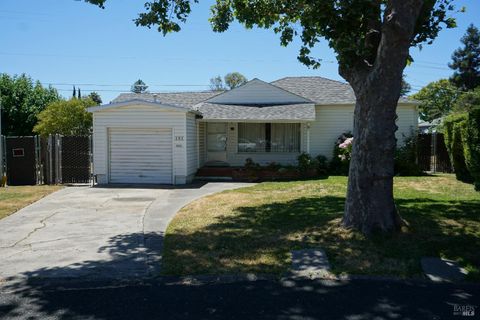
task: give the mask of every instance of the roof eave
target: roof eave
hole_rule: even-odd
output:
[[[203,115],[199,111],[189,108],[159,102],[155,102],[147,101],[139,99],[134,99],[132,100],[125,101],[114,103],[106,104],[88,108],[87,111],[91,113],[123,107],[134,105],[139,105],[150,106],[167,110],[174,111],[189,113],[193,113],[199,115]]]
[[[202,118],[201,121],[204,122],[246,122],[265,123],[286,122],[309,122],[317,120],[314,118],[290,119],[244,119],[224,118]]]

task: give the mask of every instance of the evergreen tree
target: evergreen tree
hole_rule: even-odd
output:
[[[146,91],[148,87],[141,79],[139,79],[132,85],[131,90],[133,93],[137,93],[138,94],[146,92]]]
[[[471,90],[480,85],[480,34],[478,29],[472,23],[467,29],[466,33],[461,40],[464,46],[455,50],[452,56],[452,61],[449,65],[449,67],[456,71],[451,78],[452,83],[462,90],[466,91]]]

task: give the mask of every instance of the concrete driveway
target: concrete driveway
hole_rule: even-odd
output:
[[[206,195],[225,190],[239,188],[250,184],[238,183],[210,183],[202,185],[192,185],[180,188],[164,187],[68,187],[52,194],[6,218],[0,220],[0,280],[12,280],[18,278],[94,278],[92,279],[146,277],[157,274],[160,270],[161,254],[165,229],[172,218],[179,209],[193,200]]]

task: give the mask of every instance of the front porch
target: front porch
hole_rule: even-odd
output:
[[[203,121],[199,118],[198,123],[198,166],[200,172],[210,176],[214,174],[219,177],[230,176],[232,168],[244,167],[246,159],[250,159],[264,167],[272,162],[284,165],[296,165],[298,156],[303,152],[309,153],[310,136],[308,122],[289,122],[285,121],[279,122],[233,122]]]

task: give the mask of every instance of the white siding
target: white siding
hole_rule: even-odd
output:
[[[311,102],[308,100],[270,84],[257,79],[254,79],[243,85],[207,100],[210,102],[225,104],[275,104],[300,103]]]
[[[274,162],[286,165],[289,164],[297,164],[297,158],[300,153],[284,153],[268,152],[262,153],[258,152],[244,153],[238,153],[238,123],[228,123],[227,130],[227,162],[232,166],[244,166],[246,158],[251,158],[255,162],[265,165]],[[301,123],[301,151],[306,151],[306,125]]]
[[[188,113],[186,116],[186,146],[187,168],[187,176],[193,176],[198,168],[198,164],[197,133],[197,123],[194,114]]]
[[[99,183],[108,183],[108,128],[171,128],[174,137],[183,137],[183,140],[173,141],[173,167],[174,183],[185,183],[187,177],[186,134],[186,113],[179,111],[166,111],[157,107],[137,105],[128,106],[98,111],[93,113],[94,124],[93,129],[94,174],[96,174]]]
[[[316,121],[310,123],[310,153],[314,156],[321,154],[331,158],[334,144],[339,135],[346,131],[353,131],[353,123],[354,105],[334,105],[332,106],[316,106]],[[398,130],[396,136],[400,145],[403,141],[403,137],[411,134],[412,130],[416,130],[417,126],[418,113],[415,106],[411,105],[398,105],[397,110],[398,118],[397,122]]]

